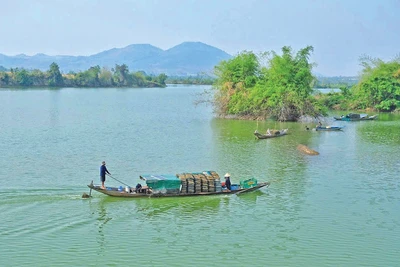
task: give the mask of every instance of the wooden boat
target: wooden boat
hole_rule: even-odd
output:
[[[373,120],[377,118],[378,116],[379,115],[374,115],[370,116],[366,114],[350,113],[346,115],[342,115],[341,117],[334,117],[335,120],[344,121],[360,121]]]
[[[287,135],[288,129],[281,129],[283,130],[279,130],[271,131],[271,134],[261,134],[257,131],[254,132],[254,136],[255,135],[257,139],[267,139]]]
[[[220,186],[219,191],[216,187],[212,187],[214,191],[210,190],[203,192],[204,187],[200,188],[198,193],[193,190],[187,190],[187,179],[183,179],[177,175],[142,175],[139,179],[146,181],[147,186],[142,186],[138,189],[127,187],[123,188],[122,186],[118,187],[107,187],[104,189],[99,185],[94,185],[92,181],[88,186],[90,190],[89,196],[91,196],[91,191],[93,190],[106,195],[115,197],[134,198],[172,197],[199,196],[221,195],[240,194],[254,191],[263,187],[267,187],[271,184],[268,182],[254,183],[255,179],[245,180],[250,182],[242,184],[244,186],[233,184],[231,190],[224,189]],[[205,177],[200,177],[200,173],[189,174],[194,178],[188,178],[191,181],[193,189],[195,188],[193,184],[195,175],[199,175],[199,181]],[[186,185],[186,190],[182,188]]]
[[[314,129],[317,131],[339,131],[343,129],[345,127],[343,126],[318,126]]]

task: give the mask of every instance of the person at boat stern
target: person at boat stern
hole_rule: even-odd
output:
[[[101,188],[104,189],[105,189],[105,185],[104,185],[106,178],[105,179],[106,173],[110,175],[112,174],[107,170],[106,166],[106,162],[104,161],[102,161],[102,164],[100,168],[100,179],[102,184]]]
[[[226,173],[224,177],[225,177],[225,185],[228,190],[231,190],[231,186],[230,175],[229,173]]]

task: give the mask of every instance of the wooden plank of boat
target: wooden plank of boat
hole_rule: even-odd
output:
[[[283,129],[285,130],[278,131],[277,133],[269,135],[267,134],[261,134],[256,131],[255,133],[254,131],[254,135],[255,135],[257,139],[267,139],[271,138],[278,137],[282,136],[287,135],[287,129]]]
[[[268,187],[271,184],[268,182],[262,182],[253,187],[245,189],[231,190],[232,191],[226,190],[219,192],[208,192],[190,193],[168,194],[158,193],[154,193],[150,191],[146,191],[145,193],[137,193],[133,192],[129,193],[122,190],[121,191],[116,187],[106,187],[106,189],[102,189],[100,185],[93,185],[92,183],[87,186],[93,190],[106,195],[115,197],[136,198],[143,198],[148,197],[146,198],[159,197],[174,197],[197,196],[221,195],[235,194],[249,192],[259,189],[266,186]]]

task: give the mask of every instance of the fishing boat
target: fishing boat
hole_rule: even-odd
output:
[[[265,134],[261,134],[256,130],[254,133],[255,137],[258,139],[266,139],[278,137],[282,136],[287,135],[288,129],[283,129],[281,130],[274,130],[270,131],[270,133]]]
[[[335,120],[344,121],[358,121],[375,120],[378,116],[379,115],[374,115],[370,116],[367,114],[350,113],[346,115],[342,115],[341,117],[334,117]]]
[[[106,195],[115,197],[134,198],[174,197],[195,196],[225,195],[234,194],[240,194],[254,191],[263,187],[267,187],[271,184],[268,182],[262,182],[260,183],[254,178],[241,181],[240,184],[231,184],[231,190],[226,189],[220,181],[218,173],[211,171],[206,172],[196,173],[187,173],[172,175],[141,175],[139,178],[147,184],[145,185],[138,184],[134,189],[128,186],[110,187],[102,188],[101,185],[94,185],[92,181],[88,186],[90,190],[89,196],[91,196],[91,191],[93,190]]]
[[[339,131],[343,129],[345,127],[343,126],[318,126],[314,129],[317,131]]]

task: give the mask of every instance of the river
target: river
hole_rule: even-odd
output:
[[[323,123],[346,126],[342,132],[325,132],[305,131],[305,125],[312,127],[316,124],[263,122],[216,119],[210,106],[193,104],[208,86],[181,85],[164,88],[114,89],[0,89],[0,126],[0,214],[0,266],[322,266],[395,266],[399,264],[400,236],[400,184],[399,180],[400,114],[379,114],[377,121],[349,122],[334,122],[332,113]],[[229,171],[233,183],[251,177],[271,182],[271,186],[249,194],[226,196],[156,199],[119,199],[92,192],[92,199],[82,199],[82,193],[90,193],[86,185],[93,181],[99,184],[99,168],[103,159],[114,178],[134,186],[139,180],[139,175],[153,173],[164,174],[213,170],[222,175]],[[267,129],[289,128],[288,136],[264,140],[254,140],[253,131],[263,132]],[[318,156],[303,155],[295,148],[301,143],[319,152]],[[105,185],[118,186],[119,182],[108,177]]]

